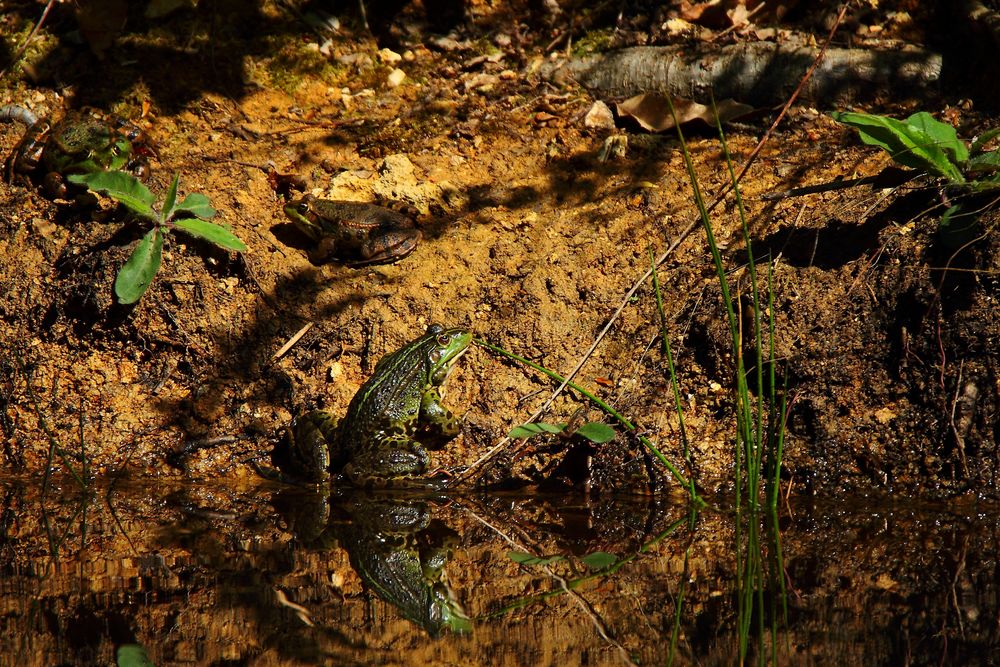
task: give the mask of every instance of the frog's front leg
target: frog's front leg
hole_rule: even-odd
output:
[[[460,430],[459,420],[450,409],[443,405],[441,396],[437,387],[431,386],[424,391],[421,398],[421,417],[425,422],[434,426],[441,435],[451,438],[457,435]]]
[[[336,239],[330,236],[324,236],[318,240],[313,248],[307,251],[307,256],[311,263],[317,265],[325,263],[337,254],[337,244]]]
[[[426,472],[430,464],[430,457],[422,445],[407,434],[401,432],[387,435],[373,445],[355,453],[351,460],[344,468],[344,472],[353,483],[360,485],[388,486],[395,479],[419,477]]]

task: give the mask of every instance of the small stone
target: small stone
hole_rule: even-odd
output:
[[[406,74],[400,68],[394,68],[387,77],[387,85],[390,87],[398,87],[406,78]]]
[[[394,65],[402,60],[402,56],[398,53],[387,48],[383,48],[378,53],[379,58],[385,63],[390,65]]]
[[[405,154],[394,154],[385,157],[382,162],[378,167],[378,173],[384,177],[391,178],[398,181],[412,180],[414,172],[414,165]]]
[[[613,114],[608,105],[599,100],[593,104],[584,117],[584,124],[586,128],[609,130],[614,129],[615,125]]]

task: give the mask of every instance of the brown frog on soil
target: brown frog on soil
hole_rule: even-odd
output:
[[[308,236],[315,244],[308,256],[313,263],[322,263],[334,257],[345,261],[352,266],[399,261],[413,251],[421,237],[420,231],[414,228],[413,219],[395,210],[367,203],[358,202],[318,199],[310,194],[290,202],[284,208],[285,213],[298,229]]]

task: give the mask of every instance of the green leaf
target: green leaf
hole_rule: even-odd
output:
[[[601,570],[611,566],[618,562],[617,556],[607,552],[597,551],[581,558],[581,562],[590,570]]]
[[[616,432],[613,428],[606,424],[598,422],[589,422],[584,424],[575,431],[574,435],[577,435],[597,444],[602,444],[613,440],[616,436]]]
[[[510,559],[517,563],[525,565],[546,565],[565,560],[563,556],[556,555],[545,557],[538,557],[528,553],[515,551],[512,551],[507,554]]]
[[[993,139],[1000,136],[1000,127],[996,127],[983,133],[975,138],[970,145],[970,154],[975,155],[981,153],[984,146]]]
[[[240,252],[247,250],[245,244],[229,230],[217,224],[196,218],[185,218],[173,221],[173,226],[193,236],[204,239],[224,248]]]
[[[954,205],[945,211],[940,220],[938,232],[942,243],[951,250],[957,249],[975,240],[981,233],[979,222],[979,217],[977,213],[963,213],[960,205]]]
[[[129,258],[119,272],[115,280],[114,289],[121,303],[126,304],[134,303],[139,300],[151,283],[160,266],[162,253],[163,238],[159,228],[155,226],[142,238]]]
[[[146,649],[142,645],[134,644],[124,644],[117,649],[116,656],[117,667],[154,667],[154,664],[150,658]]]
[[[1000,170],[1000,151],[990,151],[992,152],[981,153],[970,159],[967,164],[967,172],[975,174],[978,173],[992,173]]]
[[[179,182],[179,173],[175,173],[173,180],[166,194],[162,212],[163,220],[169,220],[174,213],[176,200],[177,190]]]
[[[204,195],[199,193],[191,193],[174,209],[174,214],[185,212],[199,218],[207,220],[215,216],[216,210],[211,207],[209,198]]]
[[[566,424],[552,424],[538,422],[540,423],[528,423],[515,427],[509,432],[508,437],[512,439],[525,439],[539,434],[546,433],[554,434],[559,433],[565,429]]]
[[[967,147],[958,137],[954,127],[935,119],[928,112],[917,112],[905,120],[907,125],[918,130],[932,139],[940,149],[946,152],[953,164],[961,164],[968,160],[969,154]]]
[[[964,179],[958,168],[931,135],[927,134],[922,128],[887,117],[862,113],[846,112],[834,112],[832,115],[835,120],[855,128],[864,143],[882,148],[899,164],[941,176],[955,183],[963,183]],[[923,122],[922,116],[917,122]],[[952,151],[956,150],[952,144]],[[938,128],[935,132],[941,133]]]
[[[152,207],[155,198],[148,188],[132,175],[118,171],[100,171],[92,173],[69,175],[68,180],[74,183],[85,185],[91,190],[105,193],[140,216],[153,220],[158,220],[158,216]]]

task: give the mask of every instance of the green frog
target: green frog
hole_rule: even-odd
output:
[[[65,198],[68,191],[65,175],[121,170],[129,172],[141,180],[148,178],[149,172],[148,156],[156,154],[141,129],[134,125],[117,117],[104,117],[82,112],[70,112],[54,123],[47,119],[40,119],[27,109],[15,106],[0,107],[0,119],[21,121],[29,127],[5,163],[5,174],[8,182],[30,183],[29,175],[36,172],[42,175],[42,187],[47,196],[54,198]]]
[[[414,228],[413,220],[408,216],[392,209],[368,203],[318,199],[310,194],[285,204],[284,211],[295,226],[316,244],[309,254],[310,260],[317,265],[335,257],[344,260],[351,266],[395,262],[405,257],[413,251],[421,237],[421,232]]]
[[[289,474],[314,482],[325,482],[332,472],[342,471],[353,484],[364,486],[416,485],[430,467],[430,458],[425,448],[415,437],[421,426],[449,439],[459,433],[459,422],[452,412],[443,405],[439,388],[446,380],[455,363],[471,344],[472,334],[464,328],[446,328],[433,323],[422,336],[380,360],[369,379],[360,388],[349,405],[346,416],[339,422],[328,412],[314,411],[295,418],[287,432],[287,451],[284,458]]]

